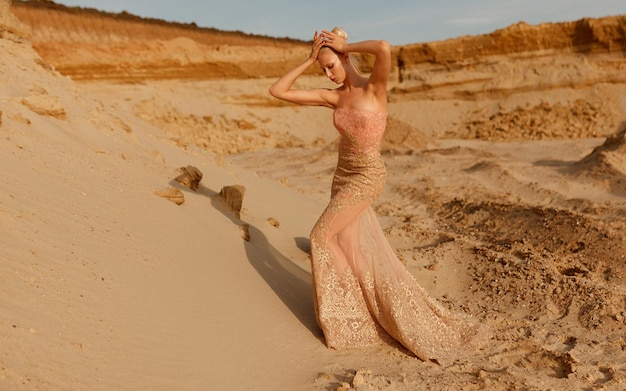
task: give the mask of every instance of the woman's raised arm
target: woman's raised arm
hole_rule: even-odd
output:
[[[313,44],[310,55],[304,62],[281,77],[269,88],[269,93],[276,98],[286,101],[301,105],[322,106],[331,106],[328,101],[327,96],[328,90],[322,89],[301,90],[295,89],[291,89],[297,78],[301,76],[309,67],[317,62],[317,58],[320,50],[324,44],[323,36],[316,31],[313,40]]]
[[[381,40],[370,40],[352,43],[347,43],[345,38],[324,29],[321,34],[324,40],[324,45],[328,46],[341,53],[346,53],[355,52],[371,54],[375,56],[375,60],[372,72],[369,78],[369,84],[379,90],[386,91],[389,75],[391,68],[391,48],[387,41]]]

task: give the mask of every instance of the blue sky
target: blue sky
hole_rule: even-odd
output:
[[[586,17],[597,17],[626,14],[626,0],[408,0],[263,0],[178,0],[174,1],[152,0],[55,0],[60,4],[98,9],[113,12],[126,11],[139,16],[187,23],[194,22],[199,26],[279,37],[288,37],[306,40],[311,39],[315,29],[330,29],[335,26],[342,26],[354,41],[369,39],[384,39],[395,45],[433,41],[463,36],[487,33],[521,21],[531,24],[577,20]]]

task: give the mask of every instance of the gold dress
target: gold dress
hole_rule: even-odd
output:
[[[452,313],[427,294],[399,260],[385,237],[371,205],[382,193],[386,177],[386,169],[378,149],[386,127],[387,113],[350,108],[338,108],[333,112],[334,124],[340,134],[338,163],[332,182],[331,201],[311,231],[311,250],[315,308],[318,323],[323,331],[328,347],[338,349],[366,347],[388,341],[390,336],[423,360],[428,360],[447,365],[467,352],[476,338],[479,327],[467,317]]]

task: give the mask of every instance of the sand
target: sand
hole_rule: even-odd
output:
[[[418,281],[445,305],[475,317],[493,330],[487,348],[446,368],[423,362],[395,345],[349,351],[327,350],[313,315],[307,235],[328,200],[337,138],[328,109],[289,106],[272,100],[266,92],[274,78],[190,80],[74,80],[58,72],[33,49],[30,32],[0,2],[0,179],[0,389],[15,390],[480,390],[622,390],[626,388],[626,156],[624,84],[621,80],[560,84],[564,64],[574,64],[591,75],[622,70],[626,62],[620,54],[581,55],[542,57],[544,77],[559,86],[534,90],[528,78],[512,87],[502,68],[521,74],[529,60],[505,60],[485,66],[502,76],[488,95],[475,86],[476,75],[487,68],[451,69],[448,77],[475,81],[416,91],[407,80],[390,93],[390,122],[382,152],[389,171],[388,186],[374,208],[397,254]],[[219,193],[226,186],[244,186],[243,206],[238,216]],[[180,167],[195,167],[204,175],[195,191],[176,181]],[[299,81],[306,86],[326,83],[317,75]],[[422,77],[435,83],[441,72],[425,70]],[[155,193],[175,193],[180,205]]]

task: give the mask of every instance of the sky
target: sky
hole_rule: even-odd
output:
[[[351,41],[371,39],[383,39],[394,45],[428,42],[469,35],[485,34],[521,21],[534,25],[551,22],[574,21],[586,17],[596,18],[605,16],[626,14],[626,0],[332,0],[175,0],[54,0],[60,4],[117,12],[125,11],[138,16],[184,23],[195,23],[200,27],[211,27],[228,31],[237,31],[274,37],[287,37],[305,40],[311,40],[315,30],[328,29],[338,25],[347,31]]]

